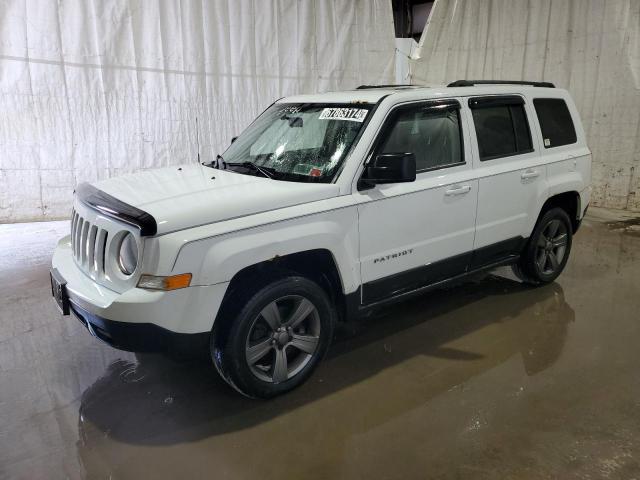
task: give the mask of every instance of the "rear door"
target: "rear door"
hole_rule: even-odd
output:
[[[474,132],[473,143],[475,168],[479,181],[478,206],[473,258],[471,262],[471,269],[491,264],[518,254],[532,230],[538,215],[542,199],[546,198],[546,167],[540,154],[539,135],[531,133],[534,122],[529,121],[533,114],[531,107],[521,95],[493,95],[468,98],[467,106]]]
[[[446,100],[403,104],[391,110],[368,157],[381,153],[415,153],[417,166],[416,182],[380,185],[357,192],[358,198],[362,300],[365,305],[399,295],[466,271],[470,261],[473,241],[478,184],[473,171],[465,117],[461,115],[459,100]]]

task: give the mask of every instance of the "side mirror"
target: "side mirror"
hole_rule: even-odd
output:
[[[236,140],[238,138],[236,135],[234,138],[233,136],[230,143],[233,144]]]
[[[414,153],[387,153],[376,155],[367,167],[363,179],[366,183],[373,184],[385,184],[392,183],[413,182],[416,178],[416,162]]]

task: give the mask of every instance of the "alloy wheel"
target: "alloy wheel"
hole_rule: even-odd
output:
[[[560,219],[553,219],[542,229],[536,245],[536,252],[535,261],[540,272],[544,275],[552,275],[559,269],[563,262],[566,251],[568,239],[568,234],[566,225]]]
[[[254,376],[264,381],[274,383],[281,383],[295,376],[310,362],[319,345],[321,325],[320,318],[318,311],[311,301],[301,295],[291,295],[276,299],[265,306],[251,324],[246,342],[245,355],[247,363]]]

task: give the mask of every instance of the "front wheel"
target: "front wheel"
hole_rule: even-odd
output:
[[[314,282],[302,277],[292,276],[277,281],[260,289],[250,297],[235,318],[223,320],[231,323],[225,332],[212,338],[212,352],[213,360],[219,372],[228,383],[242,394],[252,397],[268,398],[288,391],[298,386],[308,378],[328,349],[332,336],[336,314],[324,290]]]
[[[564,209],[554,208],[545,213],[538,222],[523,252],[519,263],[513,267],[514,272],[519,278],[527,283],[538,285],[552,282],[560,275],[567,263],[572,244],[572,228],[570,219]]]

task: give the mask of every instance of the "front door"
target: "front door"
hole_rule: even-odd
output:
[[[417,177],[415,182],[379,185],[358,192],[360,202],[359,209],[360,264],[362,283],[362,303],[366,305],[397,296],[438,281],[465,272],[469,264],[473,247],[478,184],[474,177],[468,140],[458,100],[404,104],[394,108],[388,116],[371,155],[385,153],[413,153],[416,157]]]

